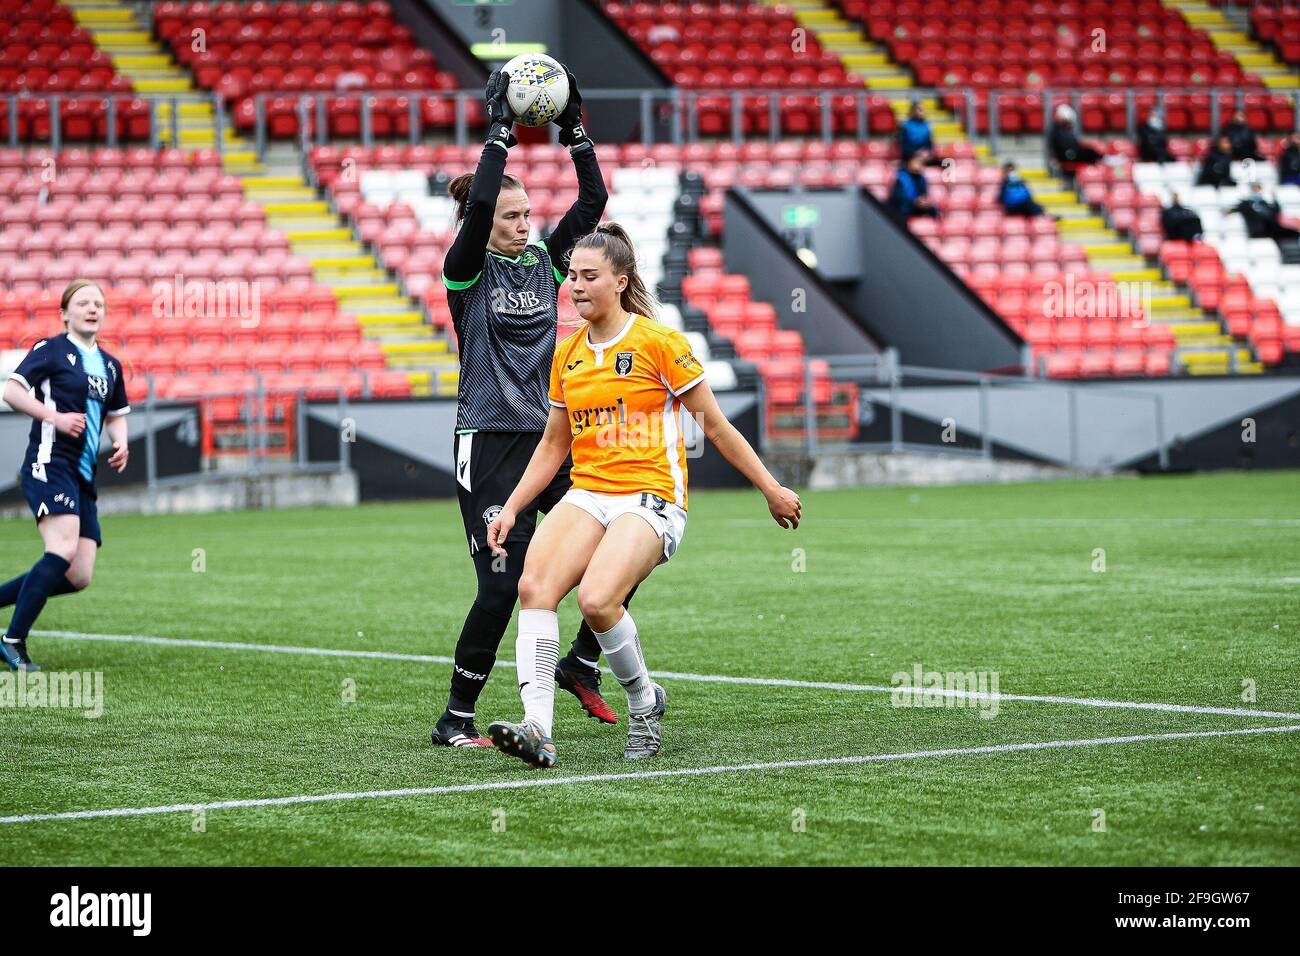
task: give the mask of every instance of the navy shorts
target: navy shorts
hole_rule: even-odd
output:
[[[74,514],[80,518],[80,537],[94,540],[98,547],[103,545],[97,511],[97,493],[93,484],[85,481],[79,474],[59,463],[48,463],[43,466],[23,467],[21,480],[22,488],[28,504],[37,520],[48,514]],[[44,480],[36,476],[43,474]]]

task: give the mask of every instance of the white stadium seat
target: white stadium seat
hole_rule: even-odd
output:
[[[696,332],[684,332],[685,336],[691,344],[692,350],[698,359],[703,363],[710,362],[711,356],[706,337],[702,333]]]
[[[701,360],[704,365],[706,379],[709,383],[711,389],[716,392],[731,390],[736,388],[737,382],[736,376],[733,368],[729,362],[722,360],[715,360],[707,361]]]

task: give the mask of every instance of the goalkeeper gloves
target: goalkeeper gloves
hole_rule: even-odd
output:
[[[582,119],[581,107],[582,97],[577,85],[576,77],[566,69],[569,87],[569,98],[566,107],[555,120],[559,133],[558,138],[560,143],[571,148],[578,146],[589,141]]]
[[[508,148],[517,144],[517,139],[512,130],[515,118],[509,106],[506,95],[510,80],[510,74],[497,69],[490,75],[485,91],[486,110],[489,126],[486,142],[499,142]]]

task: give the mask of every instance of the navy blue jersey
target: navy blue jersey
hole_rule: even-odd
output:
[[[103,418],[129,412],[121,362],[97,347],[86,352],[65,333],[37,343],[12,374],[12,378],[27,388],[48,407],[61,412],[85,413],[87,425],[81,435],[75,438],[57,431],[51,422],[33,421],[23,470],[42,480],[45,467],[50,464],[61,465],[79,474],[88,482],[94,479]]]

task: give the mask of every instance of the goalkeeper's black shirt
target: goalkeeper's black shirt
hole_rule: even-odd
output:
[[[597,226],[608,196],[591,143],[586,143],[571,152],[579,180],[579,197],[546,240],[528,245],[516,259],[503,256],[486,249],[506,163],[507,148],[493,141],[484,147],[469,193],[465,218],[444,262],[442,279],[448,290],[448,302],[459,344],[461,365],[456,430],[534,432],[544,430],[548,414],[547,388],[556,337],[558,288],[566,278],[568,257],[577,239]]]

